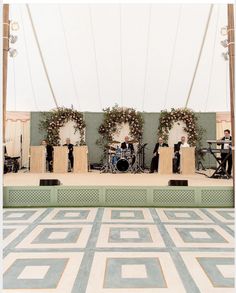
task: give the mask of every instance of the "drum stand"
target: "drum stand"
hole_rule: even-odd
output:
[[[141,166],[141,158],[142,160],[141,155],[141,149],[138,148],[137,155],[137,163],[136,163],[134,168],[133,166],[131,172],[135,174],[140,173],[144,173],[144,171],[142,167]]]
[[[100,173],[116,173],[116,172],[113,165],[112,166],[111,157],[108,150],[107,152],[106,150],[106,161],[105,163],[100,170]]]

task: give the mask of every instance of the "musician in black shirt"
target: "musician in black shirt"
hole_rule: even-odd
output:
[[[129,138],[127,135],[125,138],[125,141],[121,143],[121,149],[126,150],[128,150],[128,148],[131,152],[132,155],[134,152],[134,147],[132,143],[130,143]]]
[[[43,140],[41,144],[44,146],[45,146],[46,150],[46,158],[47,170],[50,172],[52,172],[53,168],[53,148],[52,146],[48,144],[47,140]]]
[[[125,141],[121,143],[121,149],[125,151],[128,150],[130,150],[132,159],[132,165],[133,165],[135,161],[134,148],[133,143],[130,141],[128,136],[125,136]]]
[[[154,171],[157,171],[158,173],[159,157],[159,153],[158,151],[160,147],[168,147],[168,144],[164,143],[162,138],[161,137],[158,139],[158,143],[156,143],[153,153],[154,156],[153,157],[151,163],[150,172],[148,173],[154,173]]]
[[[226,171],[226,165],[228,165],[227,168],[227,172],[231,177],[232,167],[232,152],[229,156],[228,155],[228,153],[223,153],[222,151],[221,156],[221,160],[223,161],[227,156],[228,156],[228,158],[225,161],[223,165]],[[230,135],[230,131],[231,130],[228,129],[224,130],[224,136],[221,140],[230,142],[228,143],[221,144],[221,149],[230,149],[231,147],[232,140],[232,136]]]
[[[74,162],[73,149],[73,144],[70,143],[70,139],[68,137],[66,140],[66,144],[62,145],[65,146],[69,147],[68,148],[68,158],[70,162],[71,169],[73,169]],[[69,171],[71,171],[70,169]]]

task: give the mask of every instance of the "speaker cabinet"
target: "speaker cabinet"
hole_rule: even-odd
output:
[[[52,186],[61,185],[60,181],[57,179],[40,179],[40,184],[38,185],[43,186]]]
[[[188,186],[188,180],[169,180],[168,185],[169,186]]]

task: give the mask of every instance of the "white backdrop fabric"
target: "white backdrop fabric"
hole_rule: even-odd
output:
[[[59,137],[60,135],[60,144],[62,145],[66,143],[66,139],[69,138],[70,138],[71,143],[75,145],[79,145],[81,136],[80,137],[80,132],[78,131],[75,132],[74,125],[75,127],[75,122],[71,121],[68,121],[64,126],[60,128]]]
[[[187,142],[187,133],[188,132],[184,131],[184,127],[186,127],[186,124],[182,121],[177,121],[179,122],[175,122],[169,133],[168,144],[170,147],[174,147],[174,144],[181,140],[181,136],[185,136]]]
[[[24,167],[28,167],[29,159],[30,136],[30,113],[11,112],[10,114],[8,111],[7,115],[6,128],[6,142],[7,154],[12,157],[16,156],[20,156],[21,158],[21,147],[22,149],[22,162],[20,159],[20,161]],[[21,135],[22,137],[22,145],[21,142]]]
[[[210,8],[210,4],[76,4],[29,4],[41,48],[55,95],[59,105],[69,107],[73,104],[75,108],[81,111],[89,111],[100,112],[104,107],[111,106],[117,103],[121,106],[132,107],[141,111],[156,112],[173,107],[184,107],[192,79],[200,48]],[[18,36],[18,40],[12,47],[17,48],[18,54],[15,58],[9,58],[8,92],[7,109],[21,111],[38,111],[49,110],[55,107],[44,72],[25,5],[21,4],[10,4],[10,18],[19,22],[20,30],[14,33]],[[227,51],[219,43],[226,38],[220,34],[221,27],[227,26],[227,4],[215,4],[213,10],[198,70],[189,103],[189,107],[196,111],[229,111],[229,93],[228,62],[222,58],[222,53]]]

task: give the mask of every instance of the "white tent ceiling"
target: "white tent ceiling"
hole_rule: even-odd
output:
[[[113,106],[116,102],[120,105],[133,107],[140,111],[155,112],[174,107],[183,107],[186,101],[197,60],[210,8],[209,4],[185,4],[181,5],[173,4],[98,4],[94,5],[80,4],[31,4],[30,8],[33,20],[54,92],[59,105],[69,107],[73,104],[74,108],[84,111],[101,111],[103,107]],[[22,4],[12,4],[10,8],[10,18],[19,22],[20,30],[16,32],[19,39],[12,47],[17,48],[18,54],[15,58],[9,58],[8,79],[7,110],[28,111],[38,111],[49,110],[55,106],[43,68],[26,7]],[[228,62],[220,55],[227,50],[221,46],[220,41],[226,39],[220,33],[220,28],[227,25],[227,6],[223,4],[214,5],[200,62],[189,103],[189,107],[197,111],[229,111],[229,93]]]

